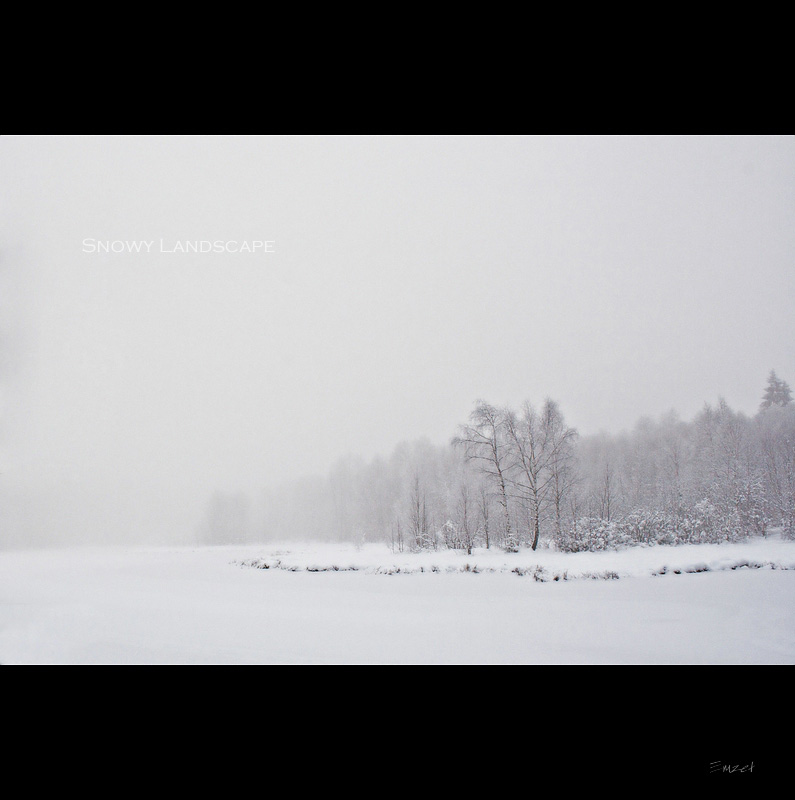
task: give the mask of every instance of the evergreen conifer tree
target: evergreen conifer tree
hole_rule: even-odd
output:
[[[776,406],[782,407],[788,405],[792,402],[792,391],[788,384],[784,381],[779,379],[774,369],[768,379],[768,383],[762,403],[762,408],[767,409]]]

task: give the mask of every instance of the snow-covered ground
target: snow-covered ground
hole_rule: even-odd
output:
[[[638,548],[614,553],[584,554],[478,552],[472,556],[449,552],[395,555],[382,546],[295,545],[190,549],[83,549],[0,553],[0,664],[795,664],[795,542],[761,541],[738,545]]]

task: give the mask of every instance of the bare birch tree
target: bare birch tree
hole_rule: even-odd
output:
[[[547,432],[545,437],[550,449],[549,465],[550,477],[549,490],[552,515],[556,535],[559,540],[562,535],[564,511],[577,484],[577,479],[575,467],[575,448],[578,438],[577,430],[566,425],[562,412],[555,401],[547,400],[544,407],[543,422]]]
[[[509,552],[518,552],[518,541],[511,520],[511,513],[509,501],[509,476],[514,467],[511,453],[506,440],[506,421],[508,413],[480,400],[470,417],[470,424],[461,427],[460,435],[453,440],[454,445],[463,447],[467,459],[489,478],[495,487],[495,493],[503,514],[504,538],[505,549]]]
[[[549,480],[547,465],[548,452],[540,417],[529,402],[524,404],[521,417],[512,412],[507,413],[505,424],[509,448],[517,468],[509,480],[515,497],[520,503],[527,516],[530,529],[532,550],[536,550],[540,539],[541,527],[541,508],[545,498]]]

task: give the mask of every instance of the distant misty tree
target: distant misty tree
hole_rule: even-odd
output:
[[[477,517],[478,512],[476,499],[473,495],[473,488],[470,482],[465,478],[458,483],[458,496],[453,505],[453,510],[455,514],[453,548],[466,551],[471,556],[477,543],[479,531]]]
[[[551,513],[556,535],[559,540],[562,536],[565,510],[576,487],[577,479],[575,468],[575,450],[579,435],[575,429],[568,426],[557,403],[552,400],[546,400],[543,412],[543,423],[546,433],[549,452],[548,467],[550,475],[549,490]]]
[[[211,545],[228,545],[246,543],[248,536],[250,509],[248,499],[243,494],[228,495],[218,492],[213,495],[209,504],[204,521],[200,530],[200,540],[202,544]]]
[[[756,420],[756,439],[758,443],[759,465],[763,480],[763,488],[767,513],[773,521],[773,525],[781,527],[785,533],[795,536],[795,404],[791,403],[784,407],[775,407],[761,411]]]
[[[428,507],[427,492],[421,480],[419,474],[415,474],[410,493],[408,513],[409,533],[412,549],[419,551],[427,549],[435,549],[436,542]]]
[[[776,406],[783,407],[792,403],[792,392],[788,384],[784,381],[778,378],[775,370],[772,370],[768,379],[768,383],[762,403],[762,409],[768,409]]]
[[[487,485],[483,482],[479,487],[476,501],[477,507],[477,514],[479,522],[478,529],[478,535],[483,541],[486,549],[491,549],[491,497]]]

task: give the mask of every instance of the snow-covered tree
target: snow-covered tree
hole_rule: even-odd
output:
[[[549,512],[557,539],[561,537],[570,496],[574,492],[577,482],[575,463],[576,444],[578,439],[578,432],[567,425],[558,404],[552,400],[547,400],[543,411],[543,421],[550,450],[548,468],[550,473],[549,492]]]
[[[508,445],[506,428],[507,412],[499,409],[483,401],[479,401],[470,417],[470,424],[461,427],[460,434],[453,442],[455,446],[462,448],[466,458],[491,480],[495,488],[495,495],[502,510],[504,527],[503,536],[505,548],[509,552],[516,552],[519,545],[514,525],[512,523],[509,496],[510,475],[515,466],[512,460],[512,454]]]
[[[787,383],[779,378],[774,369],[770,374],[761,407],[763,409],[768,409],[775,406],[783,407],[792,403],[792,393],[791,389]]]

